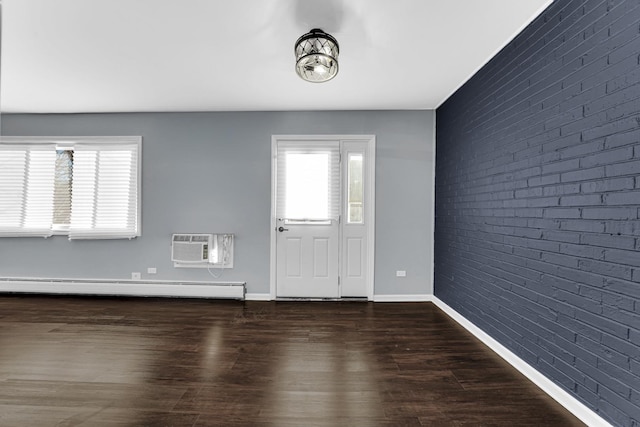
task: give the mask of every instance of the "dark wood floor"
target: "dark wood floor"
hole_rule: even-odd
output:
[[[381,304],[363,303],[246,302],[167,299],[76,298],[27,296],[4,296],[0,298],[0,426],[428,426],[568,426],[583,425],[570,414],[430,303]]]

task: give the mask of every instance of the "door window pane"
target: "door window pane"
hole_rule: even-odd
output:
[[[350,153],[348,157],[348,182],[347,215],[348,223],[354,223],[363,224],[363,154],[358,154]]]
[[[330,153],[286,153],[286,193],[285,209],[287,218],[304,219],[329,219],[330,183]]]

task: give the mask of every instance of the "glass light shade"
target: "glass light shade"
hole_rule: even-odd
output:
[[[325,82],[331,80],[338,72],[338,64],[339,46],[335,38],[319,29],[312,29],[310,32],[300,37],[295,43],[296,69],[297,74],[304,80],[316,83]]]

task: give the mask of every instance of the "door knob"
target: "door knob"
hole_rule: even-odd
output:
[[[283,228],[285,227],[280,226],[278,229],[279,232],[287,231],[290,229]]]

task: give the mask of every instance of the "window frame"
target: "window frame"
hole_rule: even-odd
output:
[[[142,136],[2,136],[0,139],[0,144],[22,144],[27,145],[31,143],[36,144],[55,144],[57,150],[73,150],[75,146],[79,144],[114,145],[137,145],[136,174],[136,230],[135,234],[129,237],[123,237],[117,236],[115,232],[113,237],[108,235],[88,237],[79,237],[79,239],[117,239],[126,238],[131,239],[141,236],[142,216]],[[59,235],[70,236],[70,232],[69,223],[66,227],[54,225],[52,217],[50,236],[54,236]],[[35,237],[28,234],[17,233],[14,237]]]

